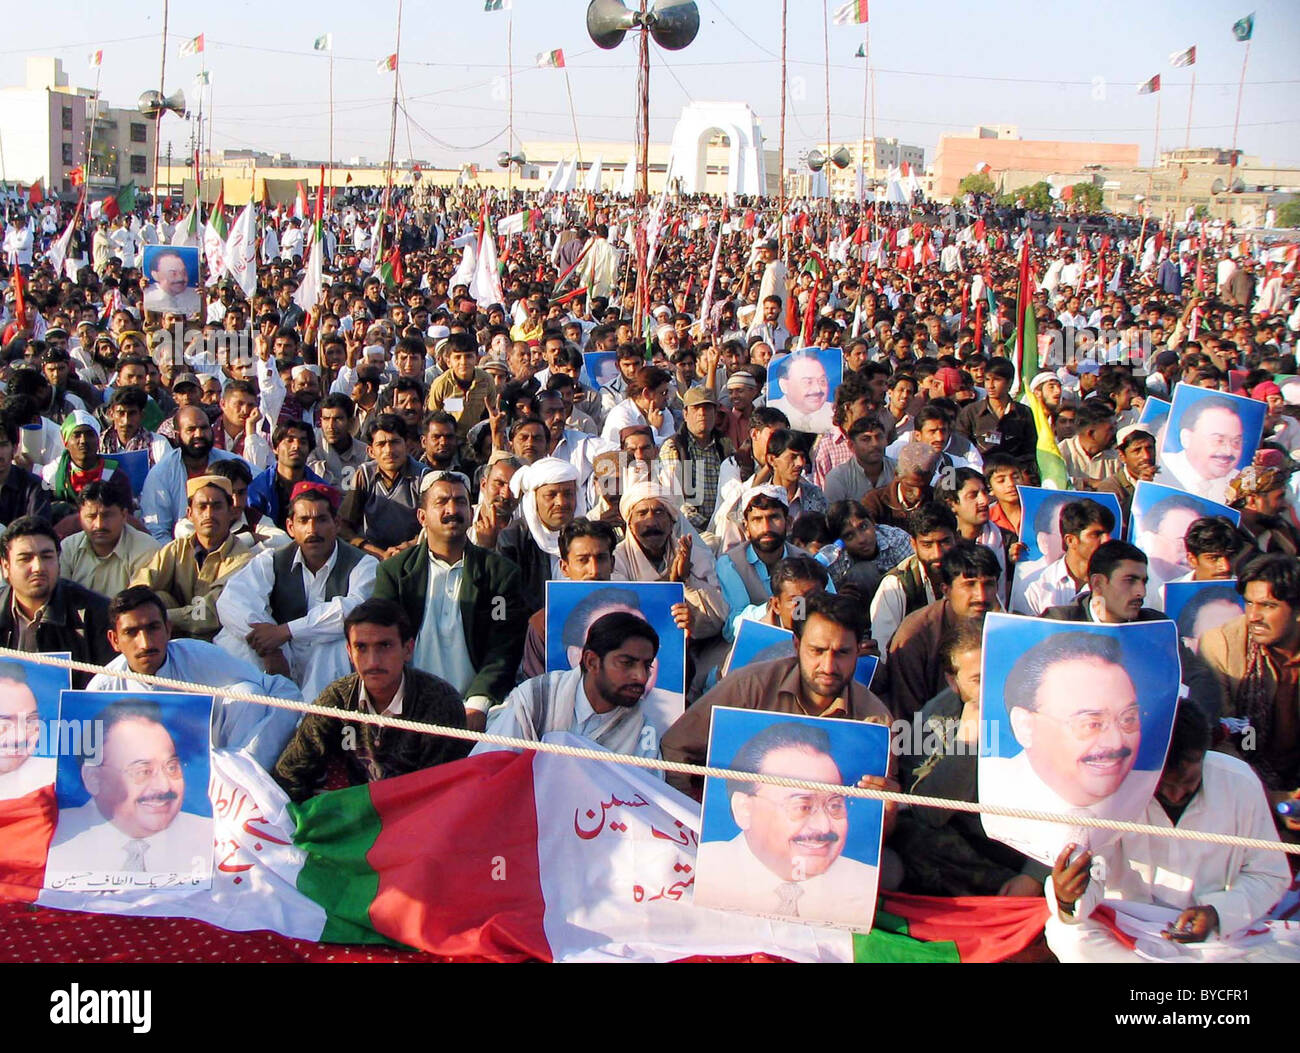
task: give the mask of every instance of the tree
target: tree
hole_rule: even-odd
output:
[[[960,181],[958,189],[959,196],[969,193],[976,194],[992,194],[995,190],[995,186],[988,173],[978,172],[966,176]]]
[[[1287,228],[1293,228],[1300,227],[1300,199],[1293,199],[1282,204],[1277,210],[1276,223],[1278,227]]]
[[[1102,189],[1090,181],[1085,181],[1073,185],[1073,195],[1071,202],[1076,208],[1088,213],[1093,213],[1102,211],[1103,194]]]

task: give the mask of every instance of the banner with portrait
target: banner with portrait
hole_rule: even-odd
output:
[[[37,789],[54,785],[56,762],[62,739],[58,720],[59,700],[62,692],[71,689],[69,669],[13,658],[0,659],[0,800],[15,800]],[[69,652],[50,653],[48,657],[70,659]]]
[[[742,619],[738,624],[732,648],[722,666],[720,677],[724,677],[745,666],[762,662],[794,657],[796,653],[796,644],[793,632],[782,627],[750,619]],[[879,657],[872,655],[862,655],[858,658],[853,678],[865,687],[870,688],[871,681],[879,664]]]
[[[1221,503],[1225,502],[1228,483],[1250,463],[1261,442],[1267,406],[1264,402],[1215,390],[1180,383],[1175,386],[1166,429],[1158,448],[1159,471],[1154,481]]]
[[[834,397],[843,376],[843,357],[840,348],[810,348],[774,357],[768,365],[766,392],[767,405],[785,413],[793,430],[821,434],[829,430],[832,424]]]
[[[588,351],[583,354],[583,365],[580,381],[583,386],[589,390],[597,390],[617,379],[620,375],[617,365],[617,351]]]
[[[142,270],[149,280],[144,292],[144,309],[158,315],[173,313],[189,318],[199,315],[201,304],[198,288],[199,276],[199,249],[195,246],[145,245],[142,256]]]
[[[602,616],[617,611],[628,612],[643,618],[659,637],[659,648],[652,674],[640,703],[643,719],[653,727],[660,738],[685,710],[686,674],[686,634],[676,623],[672,608],[685,602],[683,584],[670,582],[550,581],[546,585],[546,672],[567,671],[580,666],[584,644],[591,626]]]
[[[1069,503],[1084,500],[1091,500],[1110,510],[1114,518],[1113,533],[1118,533],[1123,518],[1118,496],[1108,493],[1064,490],[1027,486],[1017,486],[1022,511],[1020,541],[1025,545],[1026,553],[1015,563],[1011,596],[1012,609],[1019,609],[1027,588],[1046,568],[1064,556],[1065,546],[1060,529],[1060,511]]]
[[[1164,586],[1164,612],[1177,626],[1182,644],[1194,653],[1199,653],[1200,638],[1206,633],[1245,613],[1244,597],[1237,590],[1237,578],[1215,580],[1170,582]]]
[[[1138,820],[1152,797],[1162,772],[1179,693],[1181,674],[1176,625],[1170,620],[1119,624],[1075,623],[991,612],[985,619],[983,638],[980,751],[977,776],[980,803],[1067,815],[1087,815],[1120,820]],[[1113,836],[1098,829],[983,814],[982,823],[986,834],[1049,866],[1068,842],[1097,850]]]
[[[1235,526],[1240,523],[1240,513],[1226,505],[1160,483],[1142,480],[1137,482],[1132,500],[1128,539],[1147,554],[1149,571],[1148,594],[1156,595],[1160,586],[1192,572],[1184,542],[1188,529],[1199,519],[1214,516],[1224,517]]]
[[[58,721],[67,734],[66,746],[58,751],[56,785],[58,815],[46,866],[45,889],[94,892],[208,888],[212,880],[214,839],[212,806],[209,799],[211,696],[172,693],[73,691],[61,692]]]
[[[694,905],[749,913],[781,920],[869,931],[874,918],[883,827],[883,802],[752,782],[734,782],[709,778],[705,782],[694,892]],[[866,776],[884,776],[888,768],[890,735],[887,725],[726,707],[713,708],[706,763],[727,768],[845,786],[857,785]]]

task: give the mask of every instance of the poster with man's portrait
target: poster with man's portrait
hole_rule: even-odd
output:
[[[685,602],[683,584],[670,582],[549,581],[546,586],[546,672],[568,671],[581,665],[584,644],[591,626],[602,616],[617,611],[628,612],[643,618],[657,634],[659,642],[658,654],[640,702],[642,715],[660,737],[685,710],[686,670],[686,639],[684,631],[677,626],[672,611],[673,605]]]
[[[1163,432],[1166,426],[1171,405],[1169,401],[1157,398],[1149,395],[1144,402],[1137,422],[1156,438],[1157,460],[1163,441]]]
[[[766,396],[768,405],[785,413],[793,430],[822,434],[829,430],[832,424],[834,395],[842,379],[843,359],[841,350],[837,348],[822,349],[814,347],[774,357],[768,366]]]
[[[60,746],[59,730],[57,722],[60,694],[71,687],[69,669],[19,659],[0,659],[0,800],[13,800],[54,784],[56,759]],[[49,657],[70,658],[69,652],[62,652]]]
[[[195,316],[200,312],[199,279],[199,252],[198,247],[162,245],[148,245],[143,248],[142,268],[149,281],[144,293],[144,306],[146,311],[159,314],[171,312],[189,317]]]
[[[1164,586],[1164,612],[1175,623],[1182,643],[1194,653],[1199,653],[1200,638],[1207,632],[1219,627],[1244,613],[1245,607],[1244,599],[1236,587],[1237,581],[1233,579],[1173,582]]]
[[[743,619],[739,622],[732,648],[722,667],[720,676],[724,677],[743,667],[762,662],[794,657],[797,652],[794,634],[785,628],[749,619]],[[880,659],[873,655],[862,655],[858,659],[854,675],[856,681],[869,688]]]
[[[1147,554],[1149,571],[1148,591],[1153,592],[1160,586],[1190,573],[1191,568],[1184,539],[1189,528],[1199,519],[1211,516],[1222,516],[1238,526],[1241,513],[1225,505],[1159,483],[1142,480],[1136,484],[1132,501],[1128,539]]]
[[[1108,625],[1064,622],[991,612],[984,624],[981,706],[981,752],[976,773],[980,803],[1047,812],[1133,820],[1140,818],[1158,783],[1170,737],[1181,677],[1177,628],[1171,620]],[[1068,842],[1098,848],[1112,836],[1096,829],[983,814],[982,821],[986,834],[1049,866]]]
[[[1215,390],[1179,383],[1175,387],[1165,433],[1158,449],[1159,470],[1155,481],[1221,503],[1225,502],[1228,483],[1251,461],[1261,441],[1267,407],[1264,402]]]
[[[596,390],[614,381],[619,375],[617,364],[617,351],[589,351],[584,353],[581,381],[582,385],[589,390]]]
[[[760,783],[705,779],[694,905],[739,911],[791,921],[869,931],[874,917],[883,821],[883,802]],[[716,706],[712,713],[707,762],[712,766],[853,787],[865,776],[884,776],[889,762],[889,728],[885,725]]]
[[[1114,494],[1053,489],[1018,485],[1022,511],[1020,540],[1028,550],[1014,566],[1011,597],[1013,609],[1018,609],[1028,588],[1046,568],[1064,555],[1065,547],[1059,524],[1061,511],[1069,503],[1082,500],[1092,500],[1112,511],[1117,531],[1121,520],[1121,510],[1118,499]]]
[[[56,789],[58,818],[46,865],[45,888],[67,891],[194,889],[211,887],[214,841],[212,808],[209,797],[211,696],[166,693],[63,691],[59,711],[60,727],[77,730],[80,742],[58,754]]]

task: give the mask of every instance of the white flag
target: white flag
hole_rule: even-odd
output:
[[[251,200],[242,211],[232,227],[224,247],[226,272],[236,283],[250,300],[256,291],[257,283],[257,251],[254,222],[254,205]]]
[[[293,295],[294,301],[305,313],[309,313],[319,300],[322,288],[323,256],[323,239],[313,238],[308,261],[303,280]]]
[[[197,198],[182,221],[175,226],[171,241],[172,246],[199,246],[198,231]]]
[[[599,154],[595,161],[591,165],[588,170],[584,184],[584,190],[591,192],[599,192],[601,188],[602,162],[602,158]]]
[[[78,207],[61,236],[50,246],[47,252],[47,257],[56,275],[63,271],[63,265],[74,229],[80,216],[80,207]]]
[[[213,223],[217,214],[215,207],[204,229],[202,249],[208,266],[208,286],[214,285],[226,272],[225,262],[226,258],[225,241]]]
[[[499,279],[498,260],[493,234],[489,228],[485,226],[480,245],[474,272],[469,288],[470,296],[480,303],[502,303],[504,298]]]

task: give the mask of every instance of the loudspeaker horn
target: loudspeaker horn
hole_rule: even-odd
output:
[[[622,42],[628,29],[633,28],[638,22],[638,13],[629,9],[619,0],[591,0],[586,13],[586,26],[590,38],[599,47],[606,50],[615,48]]]
[[[137,102],[137,110],[143,115],[150,118],[156,118],[162,110],[169,110],[180,116],[184,116],[186,112],[184,95],[182,90],[178,90],[165,98],[159,91],[151,89],[141,93]]]
[[[1221,194],[1227,189],[1227,185],[1224,179],[1220,178],[1216,178],[1213,182],[1210,189],[1212,194]]]
[[[1236,178],[1231,185],[1231,191],[1238,194],[1243,192],[1245,190],[1246,186],[1244,182],[1241,178]]]
[[[511,164],[515,164],[521,167],[526,163],[526,157],[522,151],[513,155],[506,151],[501,151],[497,157],[497,163],[500,167],[505,168]]]
[[[839,169],[844,169],[850,164],[852,159],[850,151],[844,146],[840,146],[831,153],[830,160]]]
[[[647,12],[646,21],[653,38],[658,45],[667,50],[677,51],[687,47],[697,36],[700,27],[699,6],[692,0],[666,0]]]
[[[813,149],[807,154],[806,161],[807,166],[814,172],[820,171],[826,165],[826,156],[818,149]]]

